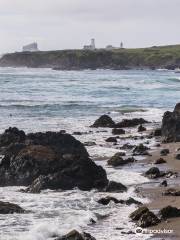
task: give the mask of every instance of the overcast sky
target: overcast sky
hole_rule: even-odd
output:
[[[123,40],[125,47],[140,47],[156,45],[175,44],[180,43],[180,0],[0,0],[0,53],[15,51],[21,51],[22,45],[37,41],[41,50],[80,48],[85,44],[88,44],[91,38],[95,38],[97,47],[102,47],[106,45],[111,44],[118,47]]]

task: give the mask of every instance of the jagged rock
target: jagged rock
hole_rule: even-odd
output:
[[[159,184],[161,185],[159,186],[167,187],[168,185],[167,181],[165,180]]]
[[[149,122],[147,122],[147,121],[142,118],[135,118],[133,119],[124,119],[120,122],[116,124],[116,128],[121,128],[134,127],[138,125],[144,124]]]
[[[180,190],[177,190],[173,188],[169,188],[171,189],[168,189],[165,191],[163,193],[164,196],[180,196]]]
[[[162,124],[162,133],[163,141],[166,142],[179,142],[180,140],[180,113],[178,109],[179,109],[179,103],[175,108],[173,112],[168,112],[170,111],[165,112],[163,117]]]
[[[120,183],[118,183],[114,181],[110,181],[108,184],[108,185],[105,189],[106,192],[122,192],[127,191],[127,187]]]
[[[115,128],[112,130],[112,134],[117,135],[124,135],[125,134],[125,130],[120,128]]]
[[[74,230],[72,230],[72,231],[65,235],[61,237],[55,239],[58,240],[97,240],[89,234],[84,232],[85,233],[80,234],[78,231]]]
[[[112,128],[115,126],[115,123],[110,116],[106,115],[102,115],[99,119],[97,119],[91,127],[96,127],[94,128],[102,127],[107,128],[105,127]]]
[[[107,163],[109,164],[107,165],[110,165],[114,167],[121,166],[131,163],[135,162],[135,159],[133,158],[128,158],[124,160],[121,156],[123,155],[120,153],[116,153],[114,156],[109,159]]]
[[[138,127],[138,132],[143,132],[147,130],[146,128],[141,125]]]
[[[156,167],[153,167],[151,168],[147,171],[145,173],[146,177],[147,175],[148,177],[153,179],[154,178],[158,178],[162,175],[161,174],[160,170]]]
[[[110,137],[106,139],[106,143],[107,142],[117,143],[117,138],[115,137]]]
[[[134,156],[139,155],[149,155],[148,151],[146,150],[150,149],[142,144],[139,144],[139,145],[135,147],[133,151],[133,155],[136,155]]]
[[[160,221],[156,215],[152,212],[150,211],[148,211],[142,215],[138,221],[137,224],[139,227],[146,228],[148,227],[157,225]]]
[[[139,207],[138,209],[131,213],[129,217],[130,217],[132,221],[138,221],[141,217],[143,215],[148,212],[149,212],[149,209],[145,206],[141,206],[143,207]]]
[[[160,152],[161,156],[166,156],[170,153],[169,149],[162,149]]]
[[[23,209],[19,206],[18,205],[7,202],[4,202],[0,201],[0,214],[11,214],[16,213],[20,214],[21,213],[25,213],[25,210]]]
[[[93,188],[103,188],[107,186],[108,182],[105,170],[100,166],[98,166],[90,159],[87,151],[83,144],[70,135],[59,132],[33,133],[26,135],[17,129],[11,128],[5,131],[5,133],[0,136],[0,149],[3,149],[5,155],[0,164],[0,186],[6,186],[10,185],[15,186],[25,186],[32,185],[28,188],[33,192],[38,192],[43,189],[49,188],[50,189],[70,189],[77,187],[83,190],[89,190]],[[13,139],[13,142],[9,141]]]
[[[180,217],[180,209],[176,208],[177,207],[168,206],[163,208],[159,211],[160,218],[161,217],[163,219],[173,218],[176,217]]]
[[[155,160],[154,164],[158,165],[159,164],[163,164],[167,162],[162,158],[158,158],[160,159]]]
[[[180,103],[177,103],[174,109],[174,112],[176,112],[180,113]]]
[[[132,205],[133,204],[138,205],[142,205],[142,203],[138,201],[133,198],[130,197],[128,200],[125,200],[126,205]]]
[[[113,197],[109,196],[107,196],[107,197],[99,199],[97,202],[100,204],[104,205],[108,205],[111,201],[117,204],[120,203],[121,203],[121,201]]]

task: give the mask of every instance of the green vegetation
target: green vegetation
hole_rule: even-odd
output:
[[[93,69],[100,68],[108,69],[106,68],[117,69],[142,68],[168,68],[173,69],[180,66],[180,45],[174,45],[170,46],[164,46],[147,48],[131,49],[115,49],[111,50],[99,49],[94,51],[82,50],[71,50],[35,52],[35,53],[26,52],[18,53],[13,53],[4,55],[0,61],[0,66],[11,66],[20,67],[24,66],[29,67],[49,67],[59,69],[85,69],[89,68]]]

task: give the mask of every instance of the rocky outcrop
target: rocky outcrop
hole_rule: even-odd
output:
[[[88,233],[84,233],[86,232],[82,233],[82,234],[75,230],[72,230],[72,231],[65,235],[61,237],[56,238],[56,240],[97,240]]]
[[[19,206],[18,205],[7,202],[4,202],[0,201],[0,214],[11,214],[17,213],[19,214],[27,212]]]
[[[133,154],[134,156],[139,155],[149,155],[148,151],[149,149],[149,148],[142,144],[140,144],[133,149]]]
[[[124,119],[120,122],[116,124],[116,128],[122,128],[133,127],[147,123],[149,122],[147,121],[142,118],[134,118],[132,119]]]
[[[95,127],[96,128],[100,127],[109,128],[113,128],[115,125],[115,123],[110,116],[106,115],[102,115],[101,117],[97,119],[91,127]]]
[[[138,128],[138,132],[143,132],[147,130],[143,125],[140,125]]]
[[[173,218],[176,217],[180,217],[180,209],[176,208],[177,207],[168,206],[163,208],[159,211],[160,218],[161,217],[163,219]]]
[[[134,158],[130,158],[124,159],[122,157],[122,153],[120,152],[121,153],[117,153],[109,159],[107,163],[109,164],[107,165],[110,165],[114,167],[122,166],[127,164],[135,162],[135,159]]]
[[[174,189],[175,188],[170,188],[168,189],[162,193],[162,195],[167,196],[180,196],[180,190]]]
[[[135,222],[136,222],[136,223],[139,227],[146,228],[152,226],[157,225],[160,221],[156,215],[147,208],[148,207],[142,206],[144,207],[141,207],[136,210],[132,213],[130,215],[131,220]]]
[[[152,179],[161,177],[161,173],[159,169],[157,167],[154,167],[150,168],[147,172],[146,170],[145,175]]]
[[[170,111],[165,112],[163,117],[162,124],[162,133],[163,141],[166,142],[179,142],[180,140],[180,114],[179,107],[180,103],[178,103],[175,108],[173,112],[168,112]]]
[[[33,133],[25,135],[25,133],[14,128],[8,128],[0,137],[0,151],[5,155],[0,165],[0,186],[16,185],[25,186],[31,185],[28,189],[31,192],[38,192],[43,189],[71,189],[75,187],[84,190],[88,190],[94,188],[103,189],[108,183],[108,182],[105,170],[100,166],[98,166],[90,159],[86,149],[83,144],[70,135],[59,132]]]
[[[107,205],[111,202],[114,202],[116,204],[121,203],[119,204],[133,205],[131,204],[141,205],[142,203],[138,201],[133,198],[130,198],[126,200],[119,200],[113,197],[109,196],[102,198],[98,200],[98,203],[103,205]]]

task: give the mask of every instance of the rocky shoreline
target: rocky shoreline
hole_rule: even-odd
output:
[[[173,228],[180,221],[179,201],[176,197],[180,196],[180,190],[176,187],[179,182],[179,172],[180,168],[178,148],[178,143],[169,143],[179,140],[179,127],[180,117],[179,104],[177,104],[173,112],[166,112],[163,118],[162,127],[149,131],[148,126],[149,122],[142,118],[125,119],[120,122],[116,122],[106,114],[102,116],[91,125],[91,129],[111,129],[111,135],[104,141],[111,146],[116,146],[120,150],[107,160],[107,165],[112,168],[117,169],[127,166],[135,166],[139,164],[143,167],[142,174],[150,180],[147,184],[138,186],[134,183],[137,193],[142,197],[146,197],[150,199],[151,203],[144,205],[139,201],[133,198],[125,199],[121,199],[111,196],[112,193],[126,192],[129,188],[120,182],[109,180],[105,170],[91,159],[85,146],[93,146],[91,142],[83,144],[71,135],[63,131],[58,132],[34,133],[27,134],[23,131],[16,128],[10,128],[0,135],[0,151],[1,155],[0,170],[0,183],[1,187],[8,186],[26,186],[21,190],[23,194],[27,193],[40,194],[41,191],[46,189],[57,190],[69,190],[77,187],[81,190],[86,191],[93,189],[97,191],[104,192],[104,197],[97,199],[98,204],[106,206],[112,202],[115,204],[132,205],[136,206],[136,210],[129,216],[129,220],[133,221],[137,227],[155,229],[171,226],[174,232],[174,236],[180,236],[177,228]],[[87,233],[80,233],[75,230],[61,237],[57,236],[51,237],[58,240],[94,240],[95,238]],[[25,213],[27,210],[11,203],[0,202],[0,214]],[[127,136],[136,140],[142,140],[145,142],[134,145],[127,143],[119,148],[119,142],[124,136],[128,128],[134,129],[139,134],[136,136]],[[75,132],[74,136],[80,136],[88,133],[79,132]],[[175,162],[178,166],[172,164],[170,157],[174,156]],[[122,234],[135,234],[135,229],[127,233],[120,232]],[[153,149],[149,145],[151,140],[155,141]],[[163,205],[159,204],[160,199],[165,202]],[[91,223],[96,224],[96,220],[91,219]],[[137,160],[139,156],[143,157],[143,160]],[[171,163],[175,168],[168,167]],[[176,146],[176,153],[174,147]],[[171,223],[175,221],[176,224]],[[157,236],[164,236],[159,234]]]

